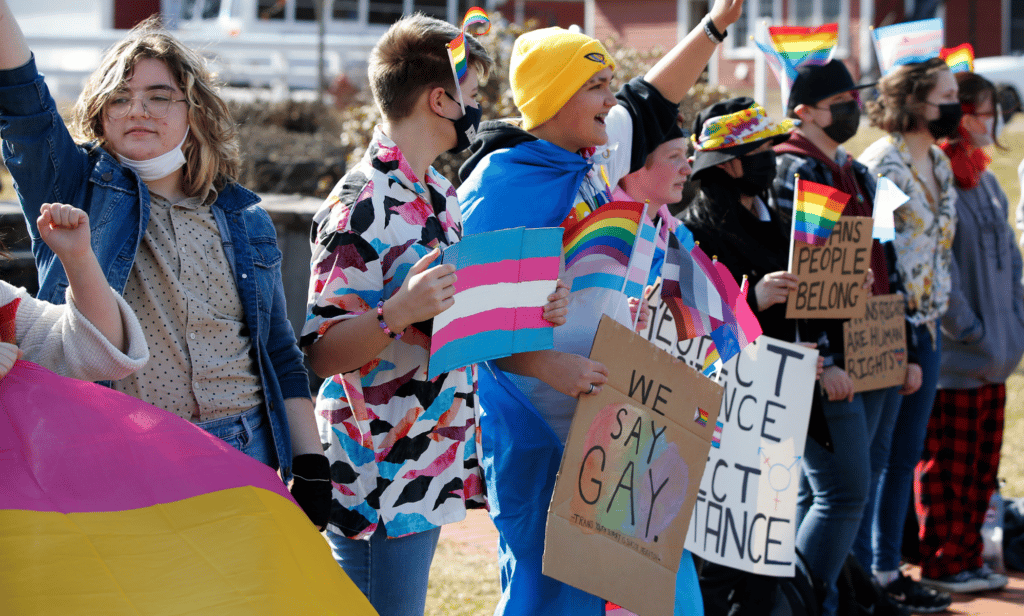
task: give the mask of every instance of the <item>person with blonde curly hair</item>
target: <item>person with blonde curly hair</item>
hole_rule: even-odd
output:
[[[279,251],[273,224],[255,194],[236,184],[239,161],[234,123],[201,56],[183,45],[151,19],[141,24],[107,52],[74,108],[73,133],[66,127],[6,0],[0,0],[0,124],[4,161],[14,179],[28,225],[40,281],[39,298],[60,305],[65,299],[68,275],[33,224],[45,202],[63,202],[85,212],[92,224],[92,245],[109,285],[122,296],[140,319],[152,356],[144,368],[112,384],[113,388],[178,415],[282,473],[285,482],[296,477],[291,492],[315,525],[325,527],[330,507],[329,469],[316,430],[307,374],[286,313]]]

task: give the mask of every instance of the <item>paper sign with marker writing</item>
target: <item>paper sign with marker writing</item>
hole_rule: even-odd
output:
[[[758,574],[784,577],[792,575],[795,560],[796,504],[818,354],[816,350],[762,336],[722,368],[720,378],[724,393],[700,490],[693,513],[685,547],[703,559]],[[704,337],[677,342],[671,311],[655,296],[649,303],[651,310],[650,326],[639,334],[696,370],[700,370],[710,338]]]
[[[602,319],[590,357],[608,367],[609,381],[598,395],[581,396],[563,456],[548,515],[543,566],[544,574],[612,601],[642,616],[673,613],[676,574],[714,431],[722,394],[721,386],[700,375],[606,316]]]
[[[905,310],[905,300],[899,293],[872,297],[868,299],[864,316],[844,323],[845,370],[854,382],[854,392],[869,391],[904,384],[907,372],[907,348]]]
[[[870,292],[862,287],[870,264],[872,233],[872,218],[842,216],[835,225],[825,245],[816,246],[795,240],[790,271],[799,278],[798,289],[788,294],[786,318],[822,318],[837,319],[856,318],[863,315],[865,301]]]

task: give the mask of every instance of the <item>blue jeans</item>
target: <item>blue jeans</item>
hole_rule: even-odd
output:
[[[870,459],[866,456],[885,406],[891,388],[855,394],[853,401],[824,401],[824,410],[835,451],[829,452],[813,439],[807,439],[797,514],[798,525],[796,545],[804,556],[810,569],[825,583],[828,592],[823,607],[823,615],[834,615],[837,605],[836,580],[855,540],[872,480]]]
[[[871,480],[868,495],[857,536],[851,551],[865,571],[870,571],[872,564],[872,529],[874,524],[876,495],[882,471],[888,463],[893,433],[903,397],[899,392],[900,387],[891,387],[887,392],[876,430],[870,446]]]
[[[269,421],[261,404],[237,415],[200,422],[196,425],[212,435],[221,439],[234,448],[274,469],[278,468],[274,442]]]
[[[942,346],[942,339],[940,335],[933,350],[932,337],[924,325],[914,326],[918,344],[918,354],[923,377],[921,388],[913,394],[903,398],[895,424],[887,463],[881,472],[875,497],[876,506],[870,530],[872,538],[872,555],[871,568],[876,571],[892,571],[899,568],[904,525],[913,488],[914,469],[922,454],[928,424],[937,390]]]
[[[440,534],[440,527],[398,538],[388,538],[384,526],[380,524],[368,540],[354,540],[328,530],[327,535],[334,557],[352,581],[367,598],[380,616],[416,616],[424,613],[430,567]]]

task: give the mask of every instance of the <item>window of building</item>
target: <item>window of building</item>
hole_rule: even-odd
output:
[[[332,11],[331,15],[334,20],[345,20],[354,21],[359,19],[359,0],[334,0],[332,6]]]
[[[740,19],[729,28],[728,35],[725,42],[727,56],[739,58],[752,56],[756,48],[749,38],[753,34],[757,33],[761,27],[761,22],[767,20],[771,23],[781,23],[782,12],[781,10],[782,0],[745,0]]]
[[[1009,8],[1009,48],[1007,52],[1017,54],[1024,52],[1024,0],[1011,0]]]

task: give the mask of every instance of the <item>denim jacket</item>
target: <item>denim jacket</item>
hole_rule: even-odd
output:
[[[135,172],[123,166],[107,152],[93,144],[77,145],[72,139],[33,60],[22,67],[0,72],[0,131],[4,161],[14,179],[29,230],[40,283],[38,298],[57,304],[63,303],[68,279],[58,258],[40,238],[35,222],[43,202],[69,203],[89,213],[93,248],[110,285],[122,294],[149,221],[150,199],[148,188]],[[308,378],[287,316],[281,274],[282,255],[278,247],[275,230],[268,214],[257,205],[260,197],[233,182],[222,189],[212,207],[243,306],[266,401],[278,459],[286,481],[291,473],[291,441],[283,400],[290,398],[309,398]]]

